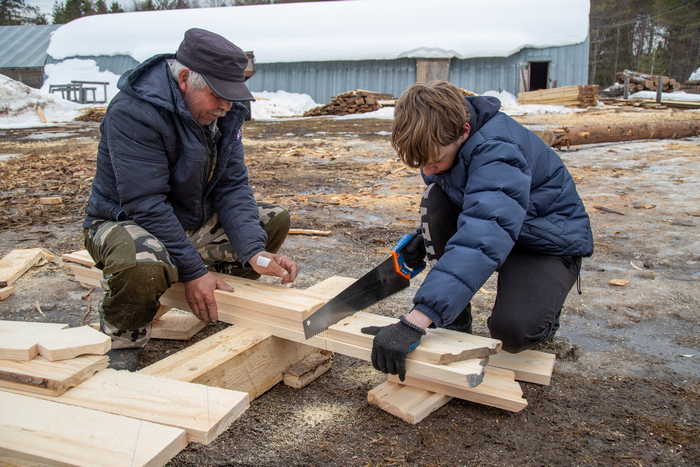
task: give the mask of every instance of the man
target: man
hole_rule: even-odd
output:
[[[593,254],[593,241],[589,218],[571,177],[558,155],[535,135],[500,111],[498,99],[485,97],[464,97],[456,87],[445,81],[413,84],[396,102],[392,132],[392,145],[406,166],[420,169],[427,186],[420,205],[421,228],[403,250],[404,262],[411,268],[423,266],[426,255],[432,267],[414,298],[412,311],[391,326],[363,328],[363,332],[375,335],[371,360],[376,369],[404,377],[406,355],[418,345],[426,328],[437,326],[469,333],[473,330],[470,300],[494,272],[498,271],[497,297],[488,324],[491,336],[502,341],[504,350],[514,354],[551,339],[558,329],[561,310],[571,288],[580,276],[581,259]]]
[[[139,357],[151,334],[151,325],[159,306],[159,297],[176,281],[184,282],[187,301],[196,317],[211,322],[218,320],[214,289],[232,291],[213,271],[255,278],[262,274],[281,277],[284,284],[294,281],[298,271],[294,261],[277,253],[289,231],[290,217],[281,207],[256,202],[249,184],[240,131],[248,110],[239,102],[254,100],[243,81],[248,59],[243,51],[223,37],[202,29],[189,29],[175,55],[165,54],[152,57],[121,77],[118,84],[120,91],[110,104],[101,125],[102,136],[98,149],[96,172],[83,226],[85,246],[103,273],[102,285],[106,295],[99,307],[101,330],[111,337],[110,368],[136,370]]]

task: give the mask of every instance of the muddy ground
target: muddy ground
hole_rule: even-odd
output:
[[[252,402],[250,408],[209,446],[192,444],[169,463],[173,466],[470,465],[700,465],[700,209],[700,138],[580,146],[558,151],[574,177],[593,223],[596,253],[583,264],[581,294],[572,291],[563,310],[561,334],[540,349],[559,355],[550,387],[521,383],[529,406],[517,414],[455,399],[414,427],[367,403],[367,392],[386,379],[365,362],[337,354],[332,370],[301,391],[280,384]],[[293,227],[332,231],[329,237],[290,236],[281,251],[297,261],[301,272],[293,287],[305,288],[333,275],[359,277],[383,260],[396,240],[417,226],[417,208],[422,187],[419,175],[398,163],[389,144],[390,120],[314,118],[245,123],[244,136],[252,185],[259,199],[285,206],[292,215]],[[0,303],[0,319],[61,322],[76,326],[96,320],[97,289],[85,298],[87,289],[74,281],[60,261],[60,254],[82,249],[80,221],[94,171],[95,151],[99,135],[96,123],[79,123],[50,129],[0,130],[0,256],[16,248],[45,247],[58,259],[33,268],[15,283],[16,294]],[[522,116],[517,119],[533,127],[700,118],[700,112],[615,109],[566,115]],[[140,360],[143,367],[224,328],[225,324],[210,324],[189,342],[153,340]],[[422,274],[404,291],[372,307],[369,312],[396,316],[409,310],[413,293],[426,275]],[[475,333],[487,335],[486,320],[494,299],[495,275],[474,298]],[[63,196],[63,205],[43,206],[36,202],[40,196]]]

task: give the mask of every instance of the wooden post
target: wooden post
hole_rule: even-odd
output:
[[[661,103],[661,100],[663,88],[663,76],[659,76],[658,80],[656,98],[656,103],[659,104]]]
[[[628,99],[629,97],[629,87],[630,81],[629,76],[626,76],[624,80],[624,90],[623,97],[624,99]]]

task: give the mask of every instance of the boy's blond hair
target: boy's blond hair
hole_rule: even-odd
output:
[[[428,83],[416,83],[410,86],[396,102],[392,127],[391,143],[401,160],[408,166],[414,168],[421,168],[439,159],[439,146],[447,146],[458,140],[465,132],[464,123],[471,123],[471,116],[464,96],[457,87],[444,80],[435,80]]]

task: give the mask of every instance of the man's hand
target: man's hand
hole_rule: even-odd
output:
[[[221,278],[210,272],[205,275],[195,280],[185,282],[185,291],[188,304],[195,315],[201,320],[209,322],[216,322],[218,318],[217,313],[217,307],[214,295],[214,290],[217,289],[232,292],[234,289],[223,281]]]
[[[289,258],[283,255],[270,253],[264,251],[257,254],[250,259],[249,263],[257,273],[264,275],[282,277],[282,285],[293,282],[296,279],[298,272],[297,264]]]
[[[362,328],[361,332],[366,334],[375,335],[373,342],[372,353],[371,357],[374,368],[385,373],[398,374],[401,381],[404,381],[406,372],[405,364],[408,353],[412,351],[419,345],[421,337],[427,333],[421,327],[409,322],[406,318],[402,316],[400,321],[391,325],[381,327],[379,326],[373,326]]]
[[[422,268],[425,264],[426,248],[424,243],[423,234],[418,234],[413,237],[400,252],[403,257],[405,265],[412,269],[417,269]]]

